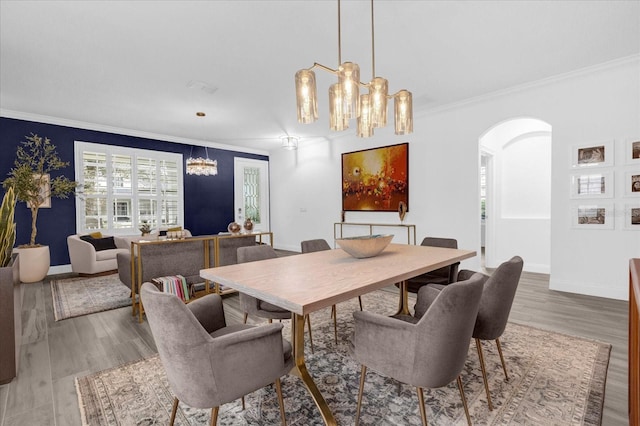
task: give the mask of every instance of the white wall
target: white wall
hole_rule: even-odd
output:
[[[577,230],[570,227],[569,173],[571,146],[581,143],[615,139],[617,148],[621,148],[623,139],[640,135],[640,58],[636,57],[466,103],[415,118],[414,133],[405,137],[393,136],[392,126],[378,131],[371,139],[358,139],[353,128],[341,133],[333,140],[301,141],[298,151],[277,150],[270,153],[272,228],[277,248],[299,250],[300,240],[311,238],[333,239],[332,223],[340,221],[341,203],[340,182],[341,178],[340,153],[410,141],[409,190],[409,211],[404,222],[417,224],[419,240],[425,235],[457,237],[460,248],[480,250],[479,194],[478,189],[479,137],[495,124],[516,117],[536,117],[550,124],[553,130],[551,216],[551,272],[550,285],[551,289],[622,299],[628,298],[628,259],[640,256],[640,233],[623,230],[619,222],[614,230]],[[347,221],[400,223],[396,213],[348,213]],[[479,256],[463,262],[462,268],[479,269]],[[617,149],[616,164],[622,164],[622,149]],[[617,193],[615,203],[623,205],[625,200]]]

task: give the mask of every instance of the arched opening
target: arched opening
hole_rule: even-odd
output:
[[[482,244],[484,255],[484,263],[487,268],[494,268],[514,255],[520,255],[525,261],[525,270],[530,272],[549,273],[550,267],[551,155],[552,130],[550,124],[534,118],[517,118],[500,123],[489,129],[479,140],[480,150],[480,184]]]

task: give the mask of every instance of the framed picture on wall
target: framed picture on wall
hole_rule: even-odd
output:
[[[580,168],[599,167],[612,166],[614,163],[614,145],[613,141],[601,142],[587,143],[573,146],[571,149],[571,168]]]
[[[626,204],[624,210],[624,229],[629,230],[636,230],[640,231],[640,202],[635,204]]]
[[[624,177],[625,195],[632,197],[640,197],[640,169],[635,170],[631,170],[626,172]]]
[[[640,164],[640,138],[629,138],[626,140],[625,153],[625,158],[629,164]]]
[[[409,143],[394,145],[346,153],[342,153],[342,211],[398,211],[400,203],[403,202],[408,212],[408,193],[409,189],[408,180],[408,157]]]
[[[50,174],[44,174],[40,175],[35,173],[33,176],[33,180],[39,182],[39,188],[40,188],[38,196],[39,204],[39,208],[51,208],[51,201]],[[31,209],[31,203],[27,201],[27,207]]]
[[[572,227],[578,229],[590,229],[594,230],[603,229],[614,229],[614,207],[612,203],[604,203],[594,202],[592,203],[580,203],[573,206],[571,217]]]
[[[612,198],[614,191],[614,183],[613,179],[614,175],[612,171],[600,172],[585,172],[583,173],[577,173],[570,176],[571,181],[570,184],[570,198]]]

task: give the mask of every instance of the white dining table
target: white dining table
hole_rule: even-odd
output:
[[[281,257],[265,260],[200,270],[201,277],[263,300],[292,312],[292,344],[295,363],[292,372],[300,377],[309,391],[327,425],[337,425],[334,416],[308,371],[304,359],[304,330],[305,316],[313,312],[396,283],[400,284],[400,293],[398,313],[409,314],[406,279],[447,266],[476,255],[476,251],[400,244],[390,244],[384,251],[375,257],[360,259],[355,258],[340,249],[336,249]]]

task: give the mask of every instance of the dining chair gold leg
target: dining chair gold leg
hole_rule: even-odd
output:
[[[468,425],[470,426],[472,425],[470,416],[466,399],[463,387],[462,381],[460,375],[457,377],[457,381],[458,387],[463,404],[463,406],[467,420]]]
[[[210,425],[212,426],[216,426],[218,417],[219,407],[214,407],[213,409],[212,407],[211,417],[211,421]]]
[[[334,324],[334,336],[336,346],[338,344],[337,329],[337,314],[336,305],[333,305],[332,308],[332,313]]]
[[[173,402],[171,415],[170,419],[169,426],[173,426],[175,419],[179,402],[178,398],[174,397],[174,401]]]
[[[366,367],[363,363],[361,370],[361,375],[359,388],[359,392],[357,401],[357,405],[355,422],[355,426],[359,425],[359,418],[362,398],[365,380],[366,372]]]
[[[246,324],[247,322],[248,317],[248,313],[245,312],[244,315],[243,323]]]
[[[281,386],[281,382],[279,378],[275,380],[275,385],[278,398],[278,400],[280,411],[282,423],[283,426],[286,426],[286,420],[284,407],[284,403]]]
[[[509,381],[509,378],[506,367],[501,346],[499,339],[498,337],[495,341],[497,346],[498,351],[501,361],[506,380],[507,381]]]
[[[311,325],[310,319],[310,315],[306,315],[306,320],[308,325],[309,339],[310,344],[312,353],[314,353],[314,348],[312,336]]]
[[[417,391],[419,404],[420,413],[422,421],[423,426],[427,426],[428,425],[427,421],[425,404],[424,399],[423,389],[421,387],[417,387]]]
[[[243,396],[241,398],[242,408],[243,412],[246,408],[245,401],[245,397]]]
[[[361,296],[358,296],[360,310],[363,311],[363,306]]]
[[[490,394],[488,383],[488,379],[487,377],[485,364],[483,355],[481,343],[480,339],[475,339],[476,346],[479,358],[483,379],[485,389],[487,397],[489,409],[491,411],[493,410],[493,406]]]

